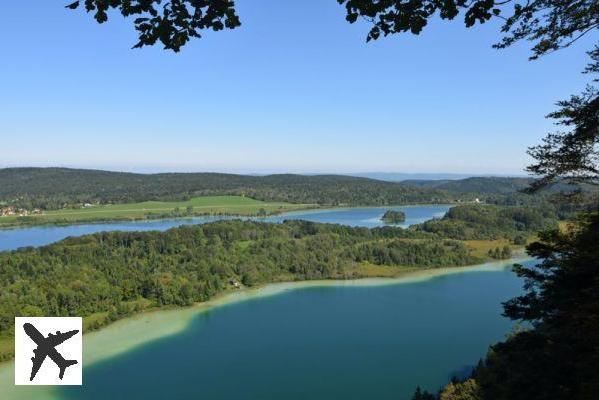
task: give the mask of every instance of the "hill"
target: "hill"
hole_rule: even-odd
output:
[[[0,170],[0,202],[25,208],[60,209],[70,205],[130,203],[148,201],[180,201],[199,196],[218,195],[233,195],[250,197],[258,200],[309,204],[332,205],[375,205],[444,202],[455,201],[454,196],[439,190],[357,177],[334,175],[309,176],[288,174],[261,176],[251,176],[215,173],[175,173],[145,174],[62,168],[9,168]]]
[[[511,194],[522,190],[528,187],[534,180],[530,178],[514,177],[471,177],[466,179],[456,180],[405,180],[400,183],[407,185],[423,188],[441,190],[456,193],[502,194]]]
[[[468,178],[473,176],[473,174],[443,173],[407,173],[385,172],[360,172],[356,173],[346,174],[351,176],[368,178],[385,181],[398,182],[409,180],[429,181],[444,180],[456,180]]]

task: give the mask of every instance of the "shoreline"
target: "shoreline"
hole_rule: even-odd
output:
[[[69,221],[67,220],[53,220],[36,222],[19,222],[3,224],[0,219],[0,230],[22,229],[40,227],[51,226],[61,227],[63,226],[95,224],[99,225],[113,223],[142,222],[168,221],[175,220],[184,220],[207,217],[253,218],[268,217],[275,216],[292,212],[298,212],[324,209],[317,205],[311,206],[311,205],[304,208],[297,208],[287,211],[275,211],[267,213],[265,216],[259,216],[256,214],[251,214],[229,213],[225,212],[219,213],[198,213],[190,215],[180,216],[172,216],[147,214],[139,217],[135,217],[95,218]],[[32,221],[36,218],[41,217],[32,217]],[[334,209],[326,207],[326,209]]]
[[[491,272],[505,269],[515,263],[529,261],[533,258],[519,254],[511,259],[488,262],[469,266],[455,267],[433,268],[406,271],[393,278],[372,277],[343,280],[316,280],[270,283],[256,287],[224,292],[205,302],[195,304],[188,307],[152,309],[115,321],[99,329],[84,334],[83,339],[84,345],[83,358],[86,365],[93,364],[127,352],[146,344],[184,331],[195,316],[211,310],[249,300],[277,295],[290,291],[316,287],[368,287],[416,283],[442,276],[473,272]],[[13,382],[14,359],[0,362],[0,390],[4,381]],[[111,336],[115,336],[120,339],[116,341]]]
[[[4,230],[21,229],[50,226],[54,226],[58,227],[75,225],[120,223],[135,222],[148,222],[191,219],[195,218],[210,217],[253,218],[266,218],[285,214],[302,213],[308,211],[318,212],[321,211],[336,211],[349,210],[355,208],[383,209],[387,208],[429,206],[453,206],[461,203],[411,203],[403,205],[350,206],[345,205],[341,206],[327,205],[306,205],[306,207],[295,208],[287,211],[273,211],[264,216],[258,216],[257,214],[221,213],[200,213],[192,215],[182,216],[169,216],[148,214],[141,217],[94,218],[89,219],[68,221],[69,220],[43,221],[34,221],[34,219],[39,217],[31,217],[32,222],[28,222],[2,223],[0,217],[0,231]]]

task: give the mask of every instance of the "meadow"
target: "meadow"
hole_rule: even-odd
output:
[[[202,196],[183,201],[149,201],[134,203],[98,205],[92,205],[85,207],[45,211],[41,214],[37,214],[25,216],[6,216],[0,217],[0,226],[24,225],[31,224],[89,222],[93,221],[124,220],[177,217],[200,215],[227,215],[248,216],[277,214],[283,212],[318,207],[314,204],[295,204],[284,202],[266,202],[242,196]]]

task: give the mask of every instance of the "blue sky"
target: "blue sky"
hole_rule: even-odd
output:
[[[520,174],[527,163],[526,148],[537,143],[552,126],[543,116],[552,110],[555,102],[581,90],[589,78],[579,73],[586,63],[585,42],[535,62],[527,62],[528,48],[526,43],[501,51],[490,48],[499,36],[497,23],[466,30],[461,22],[435,21],[421,36],[401,35],[366,44],[367,25],[345,23],[343,9],[333,0],[282,1],[278,0],[237,0],[243,26],[233,31],[206,34],[176,54],[158,48],[130,49],[136,39],[133,27],[119,15],[112,15],[108,23],[99,26],[83,10],[73,11],[62,8],[67,1],[8,2],[0,6],[3,22],[0,26],[0,115],[0,166],[72,166],[137,171],[315,172],[352,172],[367,171]]]

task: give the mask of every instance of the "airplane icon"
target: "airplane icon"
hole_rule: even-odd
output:
[[[73,330],[68,332],[62,333],[58,330],[55,335],[50,333],[46,338],[30,323],[25,323],[23,326],[25,333],[37,344],[37,348],[33,350],[35,356],[31,358],[33,364],[31,372],[30,381],[33,380],[47,356],[60,368],[59,377],[62,381],[66,368],[79,362],[75,360],[65,360],[63,356],[55,349],[55,347],[77,334],[80,330]]]

